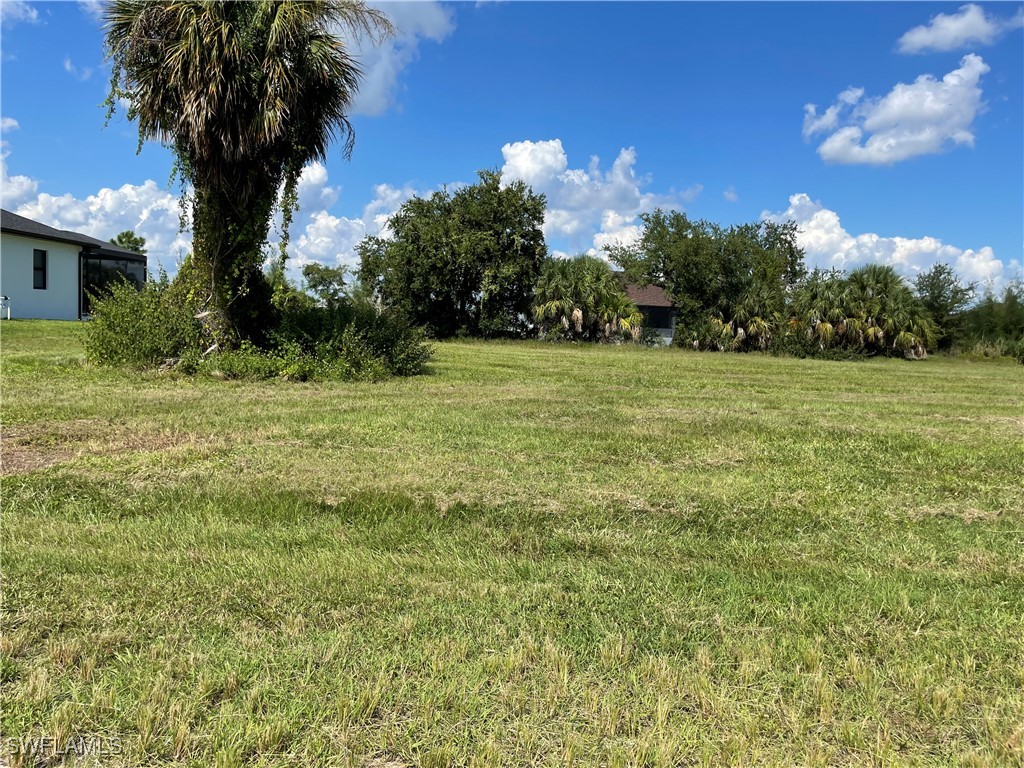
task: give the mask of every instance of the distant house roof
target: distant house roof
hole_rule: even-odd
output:
[[[672,304],[663,288],[652,285],[643,287],[633,284],[626,284],[625,288],[628,298],[634,302],[638,307],[644,306],[651,307],[672,307]]]
[[[0,208],[0,230],[21,235],[77,245],[88,251],[92,251],[104,256],[112,256],[129,260],[145,261],[147,257],[105,241],[86,235],[65,230],[59,230]]]

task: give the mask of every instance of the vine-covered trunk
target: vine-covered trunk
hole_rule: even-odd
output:
[[[201,322],[209,348],[234,349],[243,339],[262,347],[274,325],[274,313],[271,301],[271,290],[263,274],[264,249],[277,189],[276,179],[250,172],[235,177],[230,184],[197,184],[193,201],[193,256],[185,278],[189,308]]]

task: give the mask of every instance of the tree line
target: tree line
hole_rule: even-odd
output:
[[[990,294],[975,304],[977,285],[961,282],[951,267],[939,263],[908,283],[891,266],[870,264],[848,271],[807,269],[795,222],[760,221],[725,227],[711,221],[690,219],[684,212],[659,210],[641,215],[642,233],[637,243],[609,248],[606,260],[589,255],[564,260],[547,257],[542,228],[546,200],[520,181],[503,184],[498,171],[481,171],[478,182],[450,194],[447,190],[407,201],[389,222],[390,236],[367,238],[359,244],[359,279],[384,305],[398,309],[432,336],[528,337],[582,341],[651,341],[638,308],[626,295],[625,284],[662,287],[671,301],[676,320],[674,344],[700,350],[741,351],[760,350],[816,356],[887,355],[919,359],[929,353],[989,339],[1011,351],[1024,335],[1019,284],[1009,285],[1000,300]]]

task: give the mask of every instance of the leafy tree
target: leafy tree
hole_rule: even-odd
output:
[[[933,268],[918,275],[915,284],[916,295],[925,309],[929,312],[936,326],[937,344],[939,349],[950,349],[961,330],[964,312],[973,299],[976,288],[975,283],[962,284],[951,267],[946,264],[936,264]]]
[[[323,158],[336,135],[345,139],[345,154],[351,153],[354,135],[347,117],[361,75],[348,45],[333,32],[338,29],[375,35],[390,34],[391,26],[383,14],[358,0],[310,0],[306,2],[169,0],[114,0],[105,9],[107,52],[113,67],[108,103],[111,115],[119,99],[127,101],[129,118],[138,122],[140,144],[149,138],[166,142],[175,154],[178,174],[192,187],[193,279],[186,293],[211,339],[225,346],[261,337],[271,296],[262,273],[263,251],[272,214],[281,190],[286,231],[295,205],[297,183],[304,164]]]
[[[1024,283],[1016,279],[1005,286],[1001,295],[997,295],[991,290],[987,290],[982,300],[963,314],[963,338],[986,344],[997,344],[1003,347],[1012,347],[1016,356],[1024,362]]]
[[[143,255],[147,254],[146,243],[146,239],[137,235],[132,230],[126,230],[115,236],[110,242],[124,249]]]
[[[787,294],[805,273],[802,251],[796,243],[797,228],[793,222],[779,223],[764,221],[724,228],[712,222],[690,220],[684,212],[659,210],[641,215],[644,230],[638,244],[609,248],[610,258],[622,267],[628,280],[643,285],[655,284],[664,288],[672,301],[677,319],[677,342],[685,342],[702,332],[710,318],[732,325],[739,311],[750,317],[773,314],[783,310]],[[752,309],[761,314],[751,316]]]
[[[389,219],[390,238],[369,237],[356,246],[361,258],[358,276],[386,305],[402,310],[415,324],[424,326],[434,337],[524,335],[529,325],[533,288],[546,252],[542,228],[546,200],[520,181],[504,185],[497,171],[480,171],[478,182],[452,193],[445,189],[426,198],[414,197]]]
[[[543,335],[553,338],[565,338],[573,340],[608,341],[624,337],[639,340],[643,318],[636,305],[628,299],[622,282],[605,261],[596,257],[580,256],[574,259],[548,259],[544,264],[537,284],[533,313]]]
[[[315,297],[322,306],[331,306],[337,304],[345,294],[345,275],[347,271],[345,267],[331,267],[314,262],[304,266],[302,272],[307,291]]]

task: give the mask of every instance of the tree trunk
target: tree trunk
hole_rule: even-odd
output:
[[[262,271],[265,244],[277,188],[263,180],[244,177],[227,189],[221,189],[213,184],[196,185],[193,203],[193,248],[192,263],[186,278],[189,309],[199,320],[204,330],[204,349],[234,349],[242,341],[249,341],[259,346],[264,345],[275,320],[271,299],[272,293]]]

